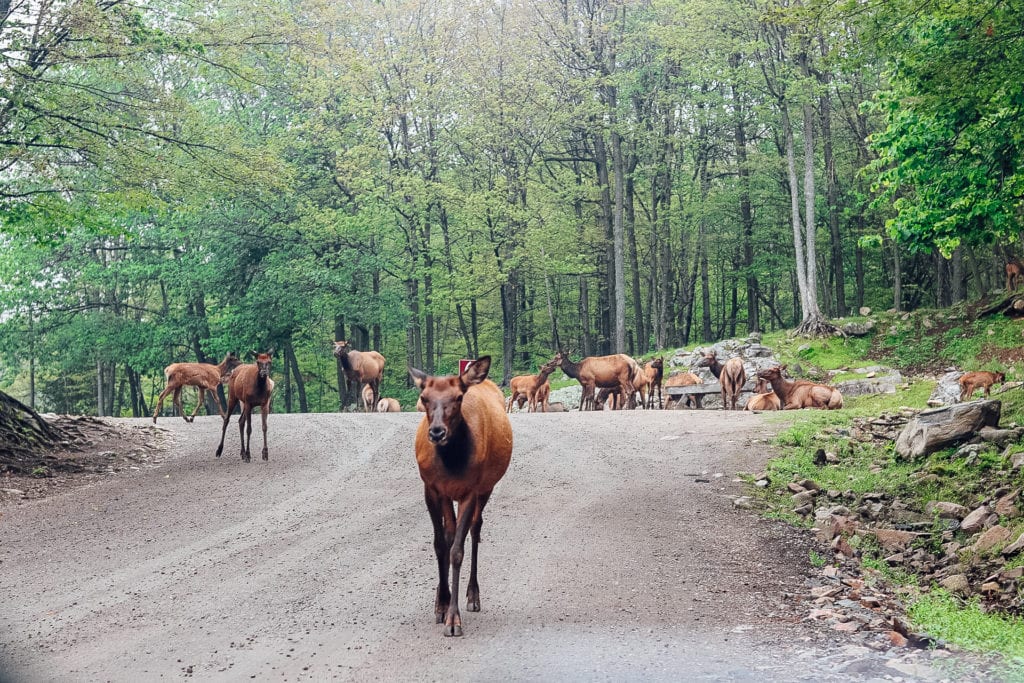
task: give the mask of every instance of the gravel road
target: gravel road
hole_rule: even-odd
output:
[[[480,566],[482,612],[463,612],[464,638],[444,638],[432,612],[436,572],[428,518],[411,446],[420,414],[271,415],[269,463],[239,461],[236,423],[230,426],[223,458],[212,457],[219,437],[219,418],[160,419],[176,445],[161,465],[112,477],[44,499],[5,506],[0,519],[0,677],[9,681],[272,680],[657,680],[760,681],[937,680],[951,676],[943,667],[961,661],[897,651],[876,651],[802,621],[807,606],[795,604],[811,569],[807,541],[784,526],[734,508],[730,500],[744,491],[734,473],[759,470],[770,456],[764,441],[771,433],[762,416],[714,411],[639,411],[614,413],[515,414],[513,463],[486,508]],[[261,447],[257,417],[253,451]]]

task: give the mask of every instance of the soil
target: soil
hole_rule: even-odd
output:
[[[779,423],[745,412],[702,411],[512,414],[515,443],[512,465],[488,505],[481,546],[480,575],[483,612],[463,612],[464,637],[444,638],[431,613],[437,576],[430,529],[412,451],[417,413],[272,415],[269,462],[241,463],[235,426],[229,429],[225,457],[212,457],[221,429],[217,416],[151,425],[148,420],[113,420],[119,442],[97,436],[89,454],[92,473],[58,477],[38,494],[0,502],[0,681],[140,680],[199,677],[205,680],[696,680],[721,681],[997,680],[983,660],[944,649],[892,648],[885,630],[866,629],[851,637],[832,621],[811,615],[823,598],[810,593],[829,580],[811,561],[820,548],[808,535],[733,504],[747,490],[738,473],[759,471],[772,455],[766,444]],[[252,450],[263,447],[258,428]]]

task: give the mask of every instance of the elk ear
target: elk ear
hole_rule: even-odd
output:
[[[256,358],[258,354],[257,353],[256,351],[252,350],[251,349],[248,353],[248,358]]]
[[[460,376],[460,380],[467,386],[478,384],[485,380],[487,377],[491,363],[491,357],[489,356],[482,356],[469,365],[466,369]]]
[[[275,352],[275,348],[274,347],[270,347],[267,351],[266,354],[269,356],[273,356]]]
[[[409,373],[416,387],[422,390],[427,378],[427,374],[421,370],[409,366]]]

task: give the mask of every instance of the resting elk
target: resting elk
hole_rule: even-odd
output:
[[[843,398],[840,392],[834,388],[804,380],[789,380],[784,378],[782,374],[786,366],[775,366],[758,372],[758,377],[771,383],[772,389],[780,401],[783,410],[787,410],[804,408],[839,409],[843,407]]]
[[[371,401],[363,404],[365,411],[370,412],[376,404],[380,397],[380,384],[386,359],[379,353],[375,351],[357,351],[346,341],[334,341],[333,355],[341,362],[346,377],[357,386],[361,384],[366,384],[370,386],[373,393]]]
[[[502,392],[487,376],[491,361],[490,356],[483,356],[467,366],[459,376],[434,377],[410,366],[410,375],[418,388],[426,414],[419,426],[415,440],[415,453],[421,478],[424,483],[426,504],[434,527],[434,547],[437,558],[439,576],[434,609],[437,623],[443,623],[445,636],[461,636],[463,632],[459,603],[459,584],[467,531],[472,536],[472,559],[466,599],[468,611],[480,611],[480,599],[477,572],[478,549],[483,519],[482,514],[494,487],[508,469],[513,445],[511,424],[504,410]]]
[[[759,377],[754,389],[754,394],[746,403],[745,410],[752,411],[781,410],[781,402],[779,398],[769,386],[765,379]]]
[[[208,392],[216,405],[220,416],[224,416],[223,407],[215,391],[219,384],[226,381],[236,367],[242,362],[234,352],[229,352],[219,365],[207,363],[174,363],[167,366],[164,371],[167,382],[167,386],[159,396],[153,416],[155,424],[166,396],[173,391],[173,403],[186,422],[193,422]],[[191,416],[186,416],[181,403],[181,391],[184,386],[196,386],[198,391],[198,401]]]
[[[664,382],[665,387],[676,387],[689,386],[703,384],[703,379],[691,372],[682,372],[670,376]],[[684,402],[687,407],[701,409],[702,396],[698,394],[686,396]],[[665,408],[672,408],[676,401],[671,395],[665,404]]]
[[[970,399],[978,388],[983,389],[985,398],[989,398],[991,386],[995,383],[1001,383],[1005,381],[1005,374],[1001,372],[978,371],[965,373],[959,378],[959,382],[961,389],[960,401],[962,402]]]
[[[401,406],[398,400],[390,397],[380,399],[376,406],[376,410],[378,413],[401,412]]]
[[[260,406],[262,425],[263,439],[262,460],[268,460],[267,434],[267,421],[271,408],[271,401],[274,383],[270,377],[273,348],[264,353],[250,352],[255,358],[255,363],[240,366],[234,371],[229,379],[228,404],[223,420],[221,440],[216,452],[217,458],[222,455],[226,430],[232,413],[236,405],[240,404],[239,428],[241,444],[241,457],[244,462],[251,462],[250,446],[252,429],[252,412],[255,406]]]
[[[704,357],[697,363],[698,367],[708,367],[721,384],[722,406],[723,410],[728,409],[736,410],[739,396],[746,381],[746,376],[742,360],[738,357],[731,358],[723,365],[718,361],[716,352],[713,350],[706,353]]]
[[[567,376],[578,380],[583,388],[581,399],[580,410],[596,409],[595,392],[597,388],[618,388],[622,396],[627,396],[630,409],[634,407],[634,391],[632,380],[637,368],[637,362],[626,354],[616,354],[605,356],[587,357],[576,363],[572,362],[564,351],[558,351],[552,362],[560,366]]]
[[[1007,278],[1006,283],[1006,292],[1012,292],[1018,289],[1024,279],[1024,263],[1016,259],[1011,259],[1006,264],[1005,269]]]

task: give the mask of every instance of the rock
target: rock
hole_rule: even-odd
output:
[[[1016,501],[1020,494],[1020,490],[1016,490],[999,498],[994,505],[993,509],[995,513],[1003,517],[1011,518],[1019,516],[1019,510],[1016,504]]]
[[[1006,429],[1001,429],[993,427],[983,427],[978,432],[978,436],[983,440],[995,444],[998,448],[1003,448],[1012,443],[1017,443],[1024,434],[1024,429],[1020,428]]]
[[[813,502],[816,492],[812,491],[805,491],[794,494],[792,497],[793,504],[797,506],[802,506]]]
[[[895,447],[898,454],[906,458],[916,458],[933,452],[966,439],[985,426],[994,427],[998,425],[1001,411],[1001,402],[993,400],[980,400],[952,406],[927,410],[920,413],[906,425],[897,438]]]
[[[912,532],[890,529],[875,529],[870,531],[882,547],[888,550],[903,550],[907,548],[911,542],[917,538],[918,534]]]
[[[939,380],[928,401],[928,405],[953,405],[959,403],[959,397],[961,393],[961,389],[959,385],[959,379],[963,373],[954,369],[946,372]]]
[[[843,324],[841,328],[844,333],[849,336],[865,336],[871,333],[874,327],[874,322],[870,320],[860,322],[850,322]]]
[[[987,519],[991,513],[990,507],[983,505],[967,515],[961,522],[961,530],[965,533],[969,535],[980,532],[984,526]]]
[[[1002,549],[1002,554],[1007,557],[1012,556],[1020,552],[1024,547],[1024,532],[1012,543]]]
[[[754,507],[753,503],[753,499],[749,496],[744,496],[736,498],[733,502],[735,508],[750,510]]]
[[[1014,470],[1021,469],[1024,465],[1024,452],[1020,452],[1013,454],[1010,467]]]
[[[879,394],[896,394],[898,386],[902,384],[904,380],[901,374],[896,371],[891,371],[891,374],[879,376],[875,373],[868,372],[863,380],[857,379],[840,382],[835,385],[844,396],[859,396]]]
[[[1001,585],[997,582],[987,582],[982,585],[980,589],[982,593],[988,593],[988,594],[1000,592],[1002,590]]]
[[[755,486],[759,487],[760,488],[764,488],[768,486],[770,482],[766,479],[760,479],[756,481],[755,482]]]
[[[802,516],[806,516],[810,514],[813,510],[813,506],[809,504],[792,509],[792,513]]]
[[[950,502],[938,501],[929,501],[925,507],[925,513],[931,515],[936,515],[942,519],[952,519],[961,520],[969,514],[970,510],[965,506]]]
[[[1005,543],[1011,538],[1011,532],[1007,529],[999,525],[995,525],[985,531],[977,540],[971,548],[972,551],[979,554],[983,554],[987,553],[997,546]]]
[[[808,479],[804,479],[797,482],[804,490],[813,491],[820,491],[820,487],[817,483],[812,480]]]
[[[969,581],[966,575],[962,574],[954,574],[944,579],[939,582],[940,586],[952,593],[964,595],[969,593],[970,587]]]
[[[869,307],[863,306],[865,307],[860,307],[858,311],[861,316],[865,317],[871,314],[872,309]]]
[[[825,451],[825,459],[827,463],[832,464],[840,463],[840,459],[836,453],[829,451]]]
[[[787,488],[791,493],[796,494],[805,492],[807,489],[796,482],[790,482],[787,484]]]

